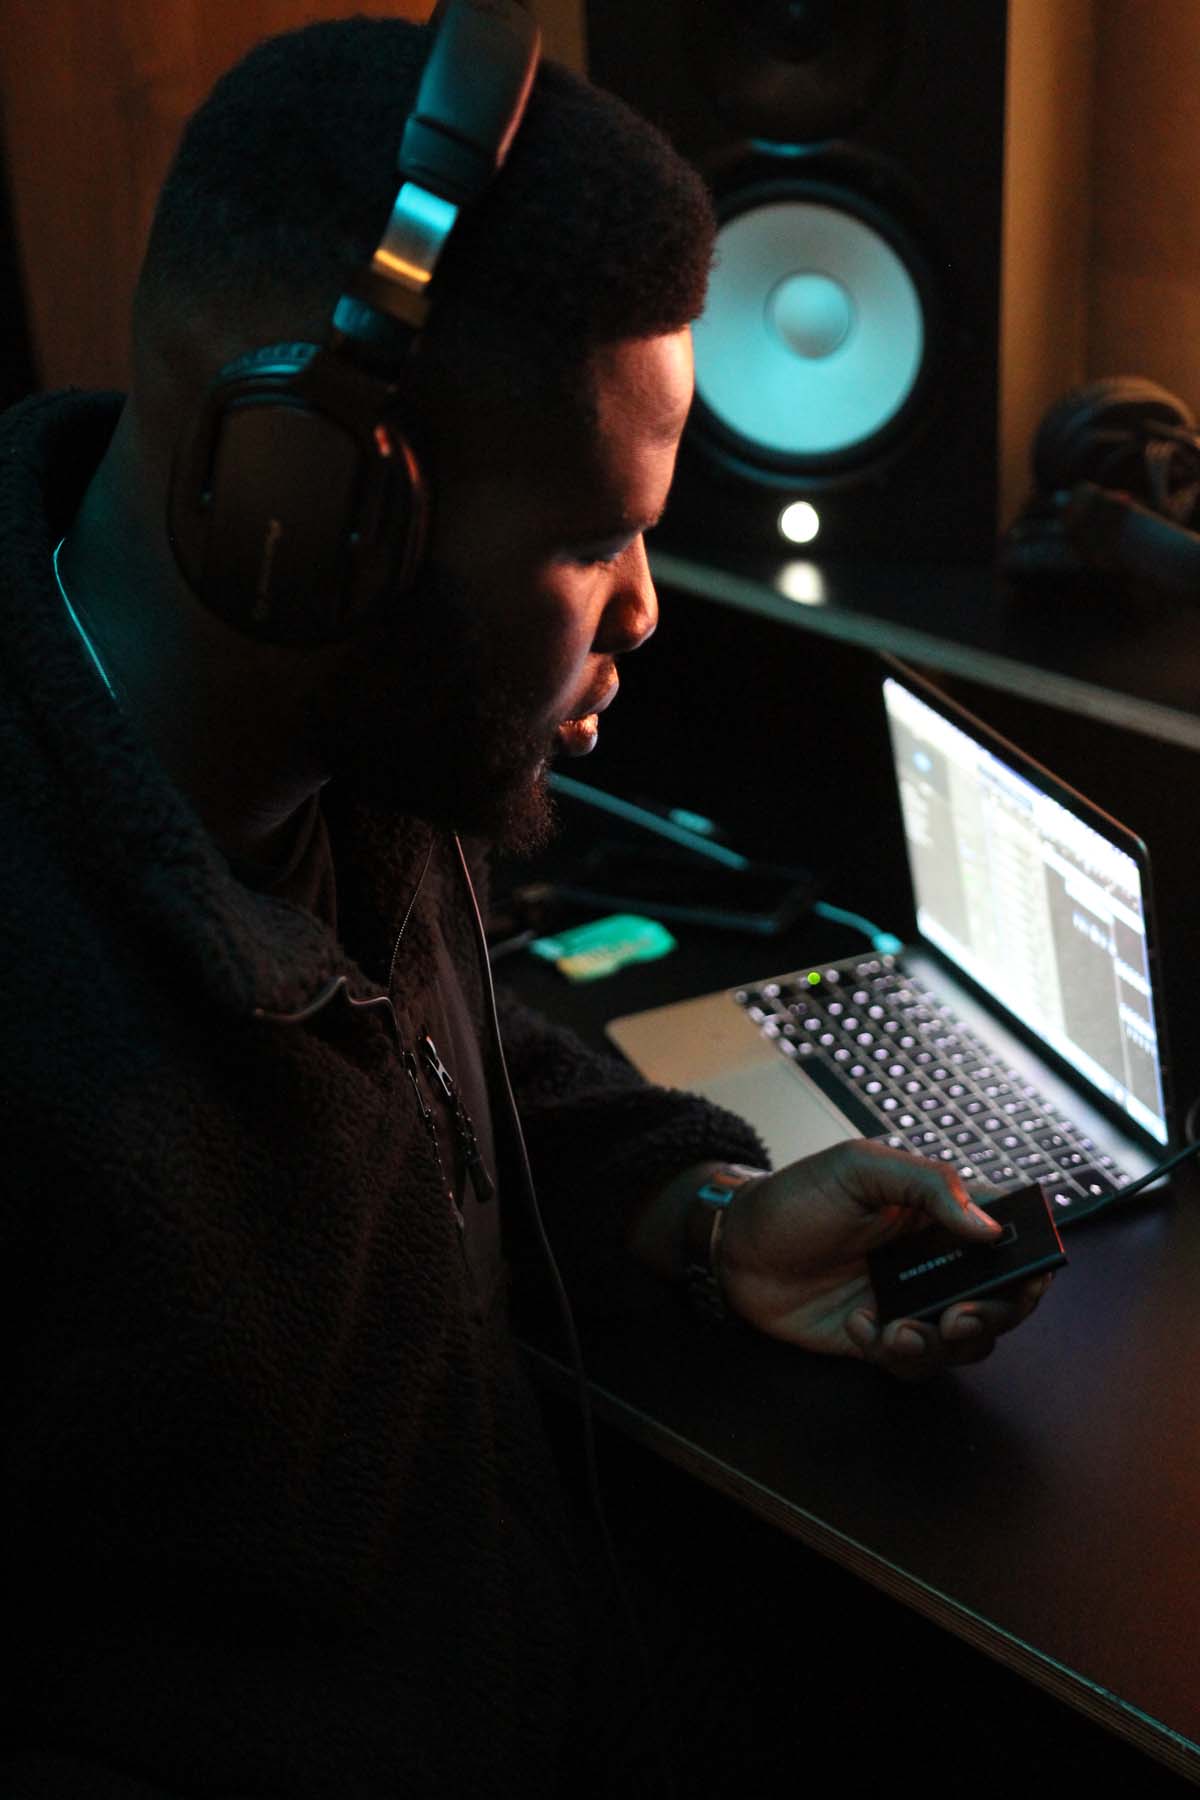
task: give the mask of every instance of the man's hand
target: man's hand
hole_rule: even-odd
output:
[[[1001,1297],[962,1302],[949,1308],[935,1324],[897,1319],[880,1331],[864,1260],[867,1252],[885,1241],[935,1222],[980,1242],[998,1234],[999,1227],[972,1204],[959,1177],[945,1166],[890,1150],[868,1139],[847,1142],[745,1184],[734,1197],[724,1224],[720,1255],[722,1285],[730,1308],[763,1332],[810,1350],[864,1358],[905,1379],[921,1379],[947,1366],[978,1362],[992,1353],[997,1338],[1029,1316],[1052,1277],[1040,1276]]]

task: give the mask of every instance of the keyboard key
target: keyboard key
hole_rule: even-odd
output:
[[[1074,1183],[1086,1197],[1094,1199],[1104,1198],[1116,1192],[1117,1186],[1106,1172],[1094,1167],[1084,1167],[1074,1171],[1072,1179]]]

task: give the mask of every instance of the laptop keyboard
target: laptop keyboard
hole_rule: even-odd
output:
[[[1038,1180],[1057,1207],[1078,1211],[1115,1192],[1132,1178],[1018,1070],[996,1058],[979,1037],[930,992],[883,956],[798,972],[737,991],[735,999],[780,1053],[798,1062],[862,1133],[905,1151],[952,1164],[963,1178],[1007,1190]]]

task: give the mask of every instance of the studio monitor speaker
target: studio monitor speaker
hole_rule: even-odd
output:
[[[1029,448],[1039,417],[1056,395],[1083,379],[1091,44],[1090,0],[587,0],[588,72],[657,123],[709,179],[721,220],[708,307],[695,329],[697,393],[660,542],[686,552],[779,551],[811,541],[811,554],[984,561],[1028,489]]]

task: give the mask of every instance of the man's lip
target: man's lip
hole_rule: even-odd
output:
[[[593,695],[588,697],[570,717],[562,722],[569,723],[606,711],[615,698],[619,688],[619,678],[614,670],[610,680]]]

